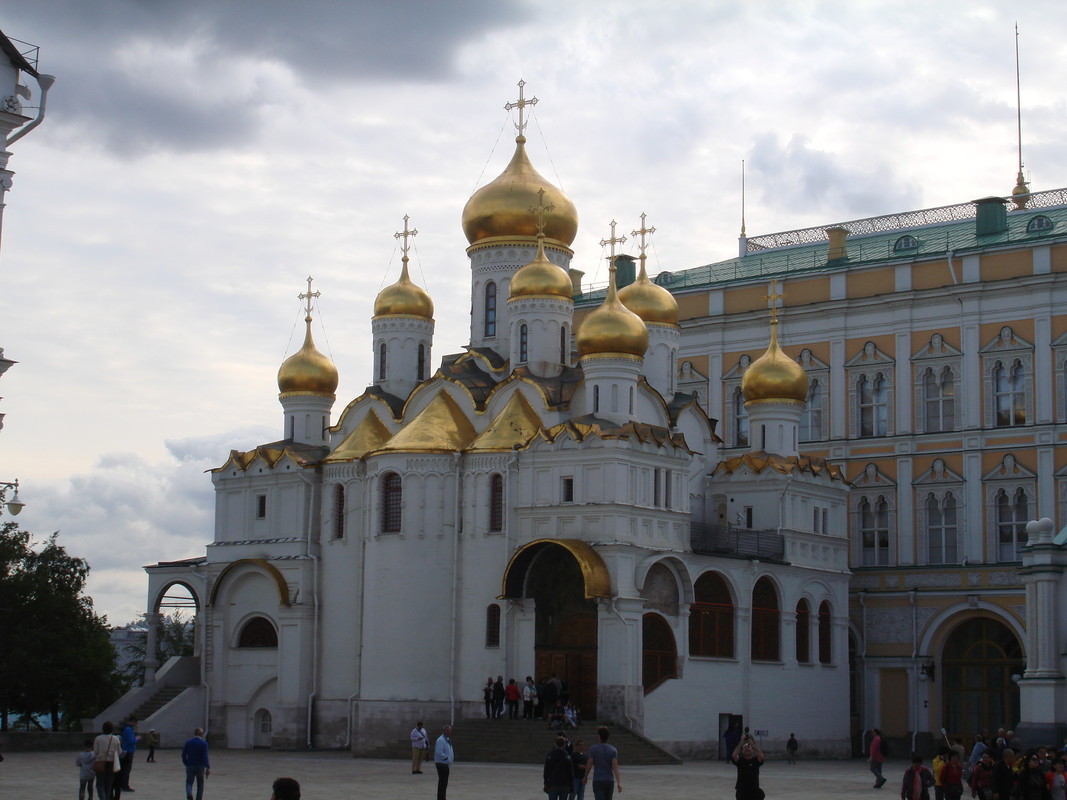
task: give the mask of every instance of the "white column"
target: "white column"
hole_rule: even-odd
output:
[[[160,619],[160,613],[153,612],[145,615],[147,626],[145,658],[144,662],[145,670],[143,682],[145,686],[156,683],[156,671],[160,664],[156,656],[158,644],[158,626]]]

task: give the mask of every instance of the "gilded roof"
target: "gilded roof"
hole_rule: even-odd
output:
[[[805,371],[799,364],[780,349],[777,337],[777,321],[771,321],[771,338],[767,350],[744,371],[741,387],[746,402],[765,400],[785,400],[805,403],[809,386],[809,380]]]
[[[283,458],[287,456],[300,466],[305,467],[316,465],[327,452],[327,447],[297,443],[290,440],[282,440],[277,442],[260,445],[248,451],[231,450],[227,461],[219,467],[208,470],[214,473],[232,469],[244,471],[259,457],[272,469]]]
[[[719,462],[712,475],[729,475],[741,468],[747,468],[758,474],[768,469],[772,469],[782,474],[788,475],[796,471],[817,476],[825,474],[832,480],[846,481],[840,468],[820,457],[804,455],[786,457],[759,451],[761,452],[748,453]]]
[[[671,433],[669,429],[659,426],[630,421],[620,425],[605,419],[589,414],[568,420],[541,432],[546,440],[552,442],[561,434],[567,433],[580,442],[592,436],[602,439],[632,439],[641,443],[652,442],[661,447],[667,446],[693,452],[688,447],[681,433]]]
[[[375,412],[371,410],[342,442],[325,460],[325,463],[333,463],[358,460],[368,453],[380,448],[388,441],[392,434],[388,427],[384,424]]]
[[[460,359],[449,364],[443,364],[437,374],[444,379],[461,385],[469,394],[475,407],[479,411],[483,411],[490,395],[497,384],[497,379],[483,370],[476,359]]]
[[[408,269],[408,257],[404,255],[401,275],[398,281],[382,290],[376,298],[374,305],[374,316],[412,316],[427,319],[433,319],[434,306],[429,294],[410,280]]]
[[[311,324],[312,318],[307,315],[305,338],[300,350],[285,360],[278,371],[277,381],[280,393],[285,394],[291,392],[310,392],[318,394],[333,395],[338,385],[338,372],[333,362],[316,348],[312,337]]]
[[[502,410],[468,448],[469,451],[494,451],[501,452],[510,451],[516,447],[523,447],[535,436],[542,426],[542,422],[521,391],[515,390]]]
[[[477,436],[476,431],[459,406],[446,391],[440,390],[431,402],[376,452],[457,452],[466,449]]]

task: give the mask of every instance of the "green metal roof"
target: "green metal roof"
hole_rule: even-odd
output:
[[[1067,239],[1067,189],[1033,194],[1028,208],[1007,212],[1007,230],[997,234],[977,236],[975,207],[972,203],[774,234],[749,239],[750,251],[747,255],[701,266],[651,276],[653,281],[676,294],[696,289],[766,278],[794,276],[801,274],[837,271],[863,265],[935,258],[951,251],[955,254],[1014,244]],[[827,264],[829,245],[825,231],[833,227],[842,227],[850,231],[847,241],[847,259]],[[577,307],[595,304],[603,299],[606,289],[598,288],[574,297]],[[1048,217],[1053,227],[1033,232],[1026,232],[1031,220],[1038,216]],[[915,237],[918,246],[895,251],[895,244],[904,236]],[[946,221],[925,222],[940,217]],[[790,241],[800,242],[795,244],[776,244]]]

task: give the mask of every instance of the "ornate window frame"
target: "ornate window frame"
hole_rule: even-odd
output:
[[[815,357],[807,347],[801,351],[798,361],[809,377],[809,388],[800,428],[798,430],[799,442],[821,441],[828,438],[829,423],[830,368],[828,364]],[[814,429],[816,433],[806,438],[799,436],[799,431],[807,427],[810,432]],[[818,397],[812,397],[817,389]],[[813,399],[816,400],[816,407],[812,405]],[[817,419],[817,426],[812,424]]]
[[[1014,563],[1019,558],[1001,559],[1000,548],[1000,525],[997,502],[998,495],[1002,492],[1011,500],[1021,488],[1027,498],[1027,511],[1023,515],[1026,519],[1016,520],[1021,532],[1020,541],[1025,543],[1025,524],[1032,515],[1036,507],[1037,493],[1037,474],[1017,461],[1014,454],[1008,453],[996,467],[982,476],[986,518],[986,529],[985,556],[988,563]]]
[[[979,350],[983,366],[984,428],[996,428],[996,400],[997,394],[994,376],[997,367],[1001,365],[1008,369],[1017,359],[1020,363],[1023,371],[1022,391],[1025,420],[1021,425],[1031,424],[1034,418],[1033,378],[1034,348],[1032,344],[1016,334],[1010,326],[1004,326],[996,337]],[[1018,427],[1017,425],[999,427]]]
[[[1067,422],[1067,332],[1058,337],[1051,343],[1054,359],[1055,401],[1055,414],[1057,422]]]
[[[725,433],[724,441],[727,447],[748,447],[751,438],[751,430],[748,434],[749,438],[745,443],[739,443],[738,434],[738,415],[735,408],[735,394],[740,391],[744,373],[750,365],[752,360],[749,355],[743,354],[732,368],[723,375]],[[743,414],[747,420],[747,411]]]
[[[897,563],[897,484],[882,472],[872,463],[867,463],[863,474],[852,483],[853,490],[850,494],[850,528],[852,532],[853,559],[852,563],[858,566],[887,566]],[[888,535],[887,564],[874,563],[865,565],[861,506],[865,500],[874,509],[880,499],[884,499],[886,504]]]
[[[961,430],[962,408],[960,401],[960,391],[962,375],[962,352],[944,340],[940,333],[935,333],[928,342],[912,355],[914,399],[914,426],[917,433],[932,433]],[[951,428],[942,428],[936,431],[927,430],[925,374],[930,370],[939,379],[947,366],[954,380],[954,395],[953,424]]]
[[[881,438],[895,435],[895,389],[894,380],[895,360],[881,350],[869,340],[857,355],[845,363],[848,379],[849,428],[850,438]],[[860,409],[861,398],[859,388],[861,381],[866,380],[874,384],[880,377],[885,383],[885,431],[879,431],[875,426],[875,432],[869,436],[861,436],[860,431],[861,414]]]
[[[709,388],[708,387],[708,377],[695,368],[690,360],[684,360],[678,369],[676,384],[679,392],[695,395],[700,406],[712,416],[715,416],[708,407]]]
[[[964,499],[964,477],[947,467],[943,459],[937,458],[932,462],[931,467],[913,481],[917,521],[916,530],[918,534],[916,563],[935,564],[959,564],[964,553],[963,534],[967,529],[967,511]],[[928,514],[928,500],[932,497],[940,511],[944,511],[946,500],[950,495],[955,502],[956,556],[954,561],[936,560],[930,559],[930,524]]]

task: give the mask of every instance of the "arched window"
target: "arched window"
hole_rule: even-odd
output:
[[[338,484],[334,487],[333,510],[333,535],[334,539],[343,539],[345,530],[345,492],[343,484]]]
[[[593,412],[595,413],[599,411],[600,393],[600,389],[599,385],[594,385],[593,390]]]
[[[691,606],[689,620],[689,642],[690,656],[700,656],[731,658],[734,654],[734,609],[730,592],[722,577],[714,572],[707,572],[700,576],[694,585],[694,602]]]
[[[278,638],[276,630],[269,620],[261,616],[256,616],[247,621],[240,632],[237,647],[242,648],[278,648]]]
[[[998,534],[998,561],[1003,562],[1020,561],[1019,550],[1028,543],[1025,527],[1029,518],[1029,506],[1026,491],[1020,487],[1010,497],[1005,489],[998,490],[995,500]]]
[[[383,341],[379,347],[379,361],[378,380],[385,380],[387,373],[387,350],[386,345]]]
[[[873,379],[869,379],[865,376],[861,377],[857,386],[857,394],[859,405],[859,437],[866,437],[885,436],[887,431],[887,386],[885,377],[879,373]]]
[[[382,477],[381,512],[381,532],[386,533],[395,533],[401,531],[402,512],[402,478],[397,472],[389,472]]]
[[[862,566],[877,566],[889,564],[889,517],[888,504],[884,497],[880,496],[875,499],[873,505],[869,498],[863,498],[859,505],[859,513],[862,559]]]
[[[519,363],[525,363],[528,361],[528,326],[525,324],[521,324],[519,331]]]
[[[735,426],[735,446],[748,446],[749,442],[749,419],[747,410],[745,407],[743,394],[741,388],[736,388],[733,394],[732,401],[732,410]]]
[[[677,651],[674,636],[669,624],[661,615],[654,613],[645,613],[642,620],[642,637],[643,641],[642,664],[642,680],[644,691],[647,694],[666,680],[677,677]]]
[[[958,527],[957,518],[957,504],[951,492],[947,492],[941,501],[932,493],[928,495],[926,503],[926,514],[928,553],[928,564],[952,564],[957,562],[958,555],[957,536]]]
[[[908,235],[903,235],[896,240],[893,248],[894,252],[898,252],[913,250],[918,247],[918,241],[914,236]]]
[[[500,645],[500,630],[501,610],[499,605],[495,604],[491,604],[487,607],[486,614],[486,623],[485,648],[498,648]]]
[[[1027,225],[1027,233],[1042,232],[1050,231],[1053,227],[1053,223],[1049,217],[1042,215],[1036,215],[1031,219]]]
[[[800,420],[799,439],[804,442],[815,441],[822,438],[822,388],[818,380],[813,378],[810,382],[805,408]]]
[[[925,432],[942,432],[954,430],[954,378],[951,368],[945,366],[938,375],[932,369],[928,368],[924,376],[923,383],[925,406]]]
[[[751,659],[763,661],[776,661],[780,659],[780,632],[779,628],[780,616],[778,597],[774,585],[767,576],[758,580],[753,589],[752,598],[752,626]]]
[[[490,478],[489,519],[489,531],[494,532],[499,532],[503,530],[504,512],[504,487],[503,476],[500,474],[493,474]]]
[[[418,346],[417,357],[417,379],[422,382],[426,377],[426,354],[425,345],[420,343]]]
[[[487,337],[494,337],[496,332],[497,296],[497,287],[494,282],[490,282],[486,285],[484,299],[484,335]]]
[[[796,660],[800,663],[810,663],[810,626],[811,622],[810,608],[806,599],[801,598],[798,603],[796,609]]]
[[[832,664],[832,614],[830,605],[828,601],[824,601],[820,604],[818,616],[818,644],[819,662],[822,664]]]
[[[999,362],[993,371],[995,422],[996,427],[1024,425],[1026,421],[1026,413],[1024,383],[1024,369],[1020,360],[1016,359],[1010,366]]]
[[[566,326],[561,326],[560,333],[560,364],[566,366],[567,362],[567,345],[568,339]]]

